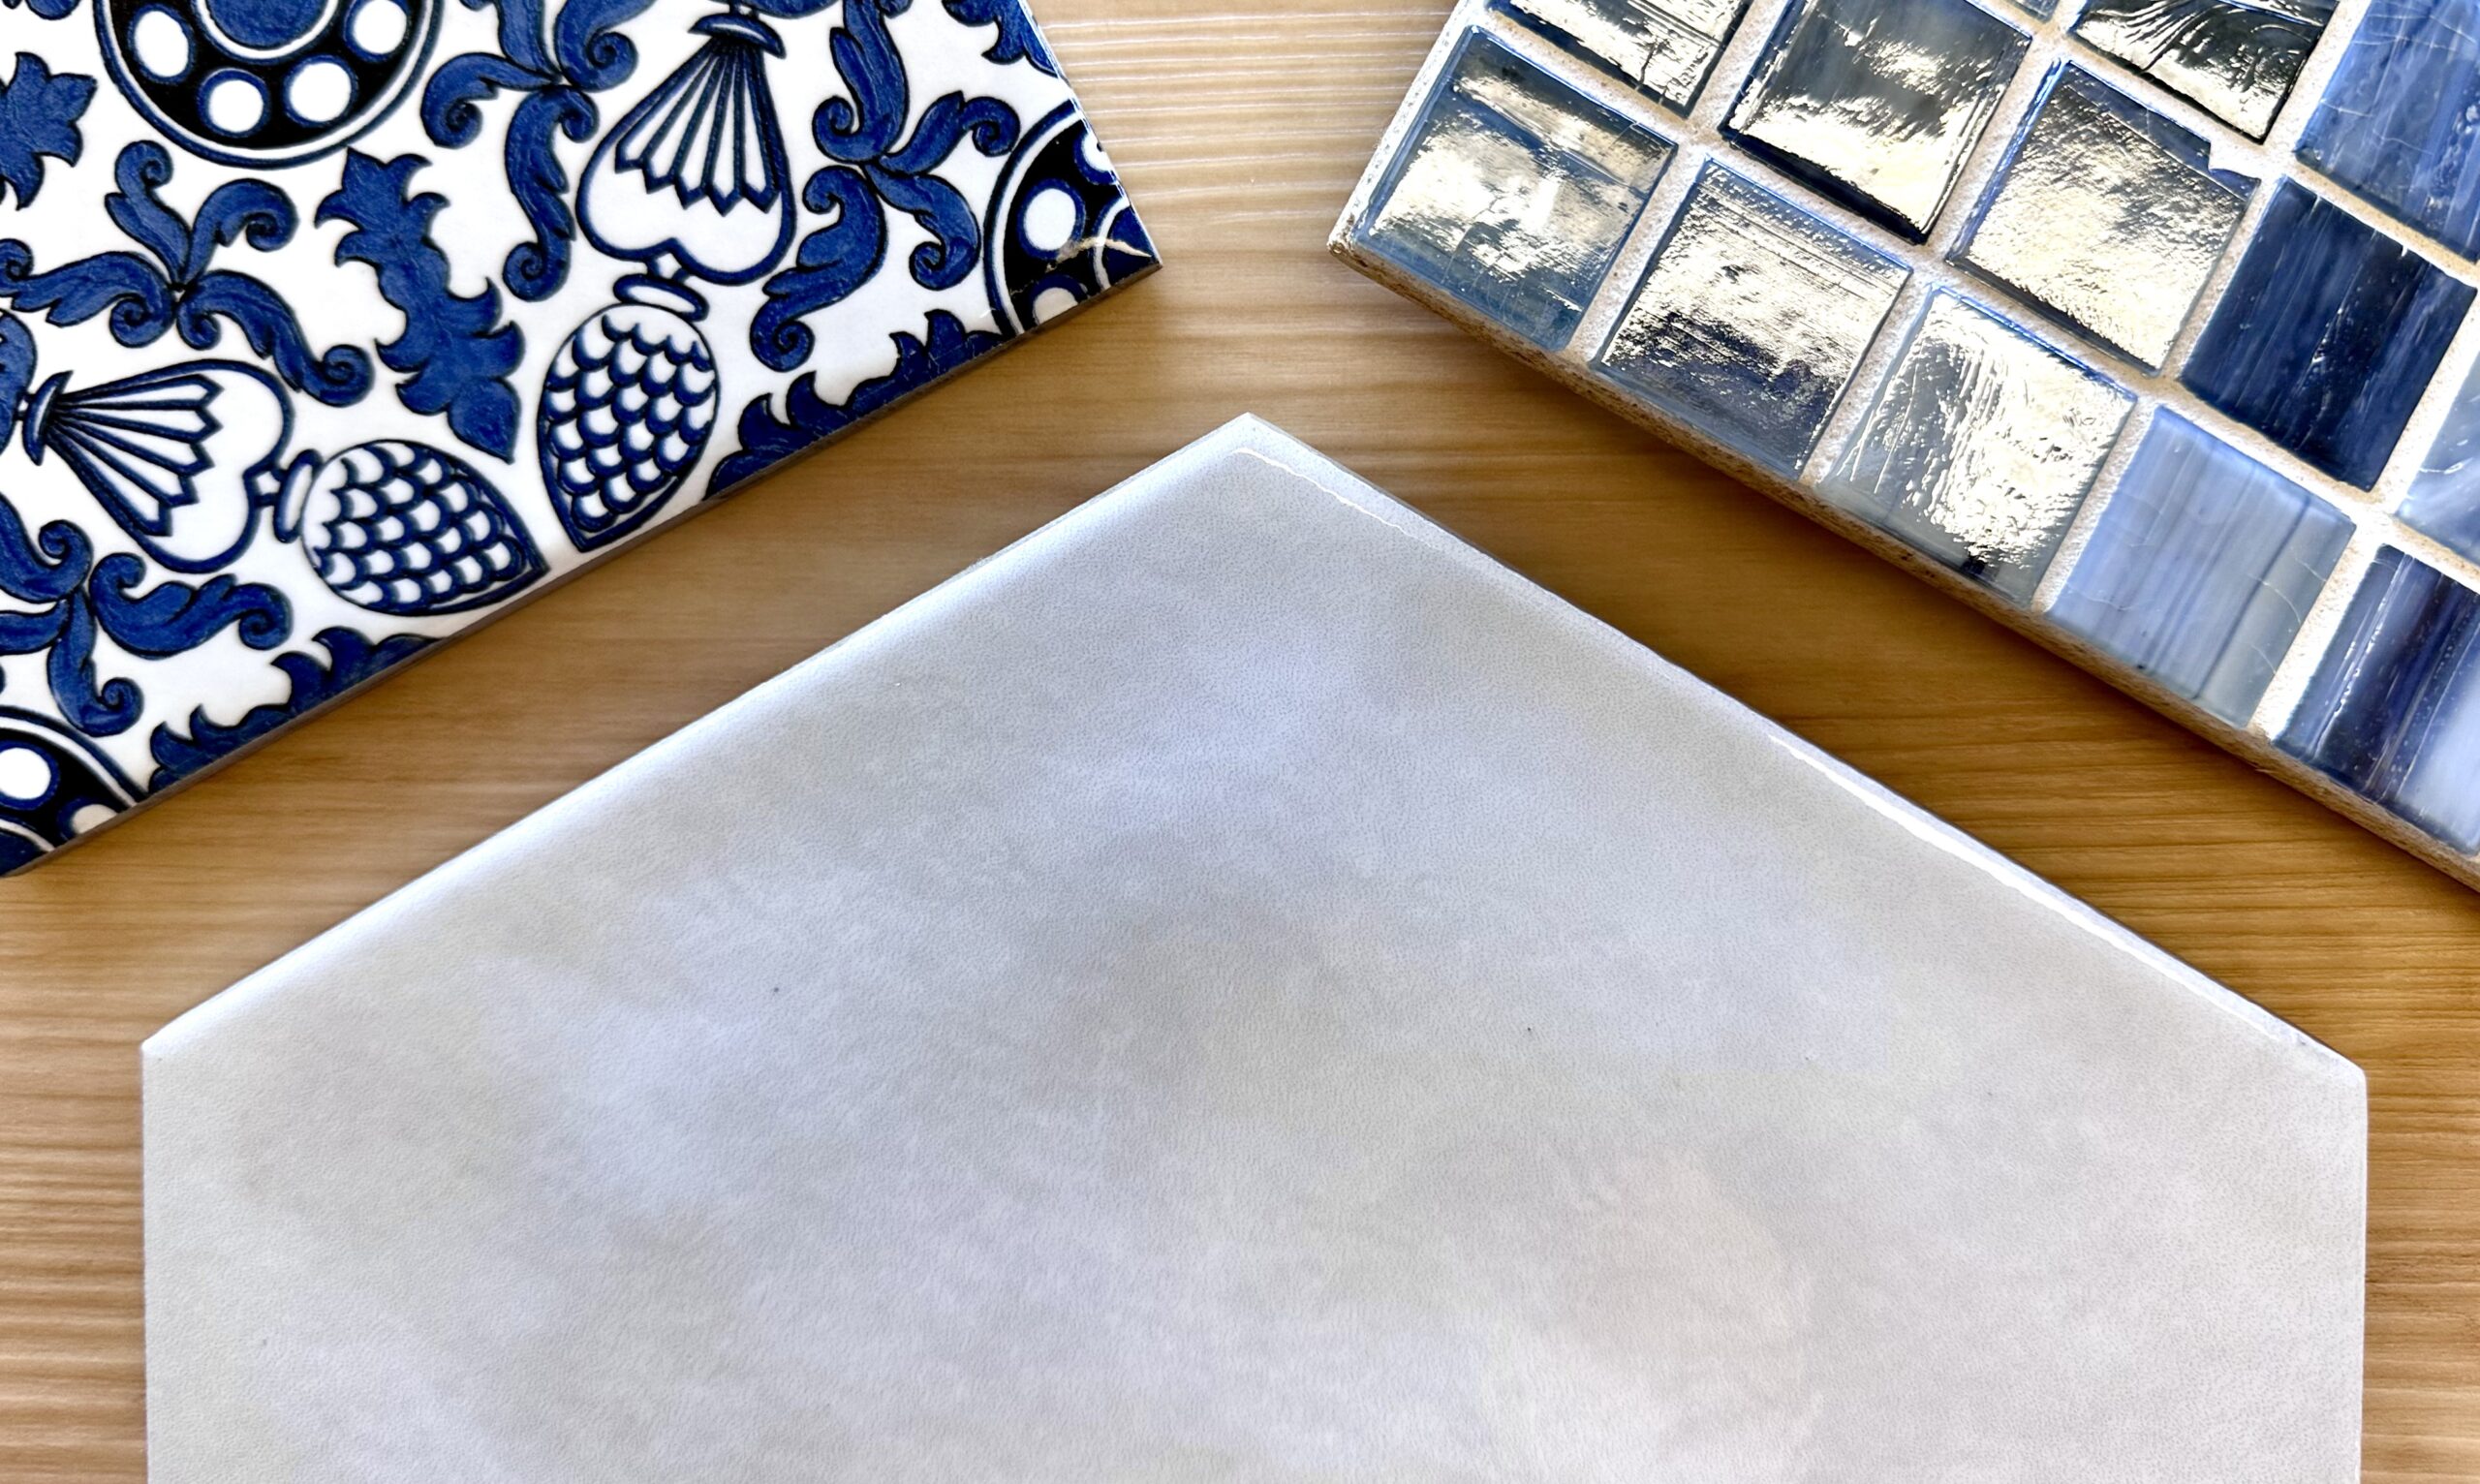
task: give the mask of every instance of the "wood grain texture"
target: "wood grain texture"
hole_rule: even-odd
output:
[[[49,867],[0,884],[0,1482],[130,1484],[143,1477],[137,1043],[166,1021],[430,867],[1236,413],[1260,412],[1574,602],[2122,920],[2348,1055],[2370,1072],[2372,1119],[2366,1466],[2370,1480],[2480,1479],[2480,898],[1924,585],[1497,356],[1333,262],[1322,240],[1445,10],[1435,0],[1273,4],[1248,14],[1189,15],[1175,0],[1038,0],[1045,22],[1170,263],[1152,280],[402,674]]]

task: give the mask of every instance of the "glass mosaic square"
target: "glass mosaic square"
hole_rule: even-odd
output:
[[[0,442],[18,446],[0,486],[0,870],[28,863],[368,680],[1154,266],[1152,244],[1019,0],[927,6],[778,4],[650,9],[640,0],[469,6],[439,0],[83,0],[89,15],[42,0],[0,12],[0,55],[16,55],[0,103]]]
[[[1685,112],[1694,103],[1719,53],[1744,11],[1745,0],[1497,0],[1504,13],[1564,46],[1573,53],[1628,81],[1676,111]]]
[[[1806,457],[1908,273],[1903,266],[1771,193],[1709,164],[1660,246],[1597,361],[1601,369],[1731,448],[1770,467],[1794,472]]]
[[[2353,599],[2339,632],[2279,741],[2285,750],[2465,853],[2480,849],[2480,665],[2473,665],[2475,639],[2480,637],[2480,596],[2399,548],[2381,549]]]
[[[2134,459],[2119,481],[2050,612],[2060,626],[2227,722],[2246,724],[2352,534],[2350,519],[2297,484],[2215,439],[2174,413],[2157,414]]]
[[[1951,294],[1935,294],[1872,405],[1857,435],[1827,479],[1826,494],[1933,558],[2018,601],[2029,600],[2133,404],[2127,391],[2036,341],[2016,326]]]
[[[1742,147],[1910,240],[1924,240],[2027,46],[2024,34],[1964,0],[1797,0],[1779,26],[1766,56],[1731,113],[1725,133]]]
[[[1551,346],[1566,341],[1673,150],[1670,144],[1548,76],[1485,33],[1469,35],[1388,173],[1363,233],[1373,248],[1531,341]]]
[[[2376,481],[2473,297],[2473,290],[2297,184],[2284,182],[2187,363],[2185,381],[2212,405],[2271,437],[2315,467],[2366,489]]]
[[[2469,559],[2480,562],[2480,364],[2475,364],[2457,393],[2412,481],[2398,513],[2404,522]]]
[[[2467,258],[2480,256],[2480,4],[2472,0],[2372,0],[2301,140],[2299,156],[2329,177]]]
[[[2251,182],[2210,168],[2208,141],[2127,100],[2080,68],[2064,67],[2051,77],[1957,253],[1959,262],[2019,294],[2059,322],[2152,368],[2158,368],[2241,222]]]
[[[2334,0],[2092,0],[2073,29],[2079,39],[2123,62],[2228,123],[2251,139],[2263,139],[2335,11]]]

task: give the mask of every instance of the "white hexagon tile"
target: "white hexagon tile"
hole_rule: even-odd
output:
[[[14,0],[1,14],[0,226],[0,870],[37,859],[411,656],[1154,265],[1154,250],[1021,0]]]
[[[153,1484],[884,1484],[884,1480],[2120,1481],[2342,1482],[2358,1477],[2366,1088],[2343,1059],[1501,567],[1269,426],[1245,420],[1193,447],[532,817],[177,1020],[143,1054],[148,1450]]]
[[[2480,0],[1768,0],[1668,7],[1644,0],[1461,0],[1336,229],[1333,248],[1363,270],[2050,645],[2465,881],[2480,886]]]

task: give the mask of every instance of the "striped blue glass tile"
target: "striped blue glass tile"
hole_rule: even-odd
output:
[[[2302,140],[2299,156],[2336,181],[2468,258],[2480,254],[2480,0],[2372,0]]]
[[[2401,519],[2467,558],[2480,560],[2480,364],[2466,377],[2419,468],[2399,512]]]

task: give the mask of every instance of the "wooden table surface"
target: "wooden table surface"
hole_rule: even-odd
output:
[[[101,1484],[143,1478],[138,1043],[186,1008],[545,802],[1237,413],[1263,414],[1559,593],[2127,924],[2357,1061],[2370,1074],[2372,1124],[2365,1464],[2372,1481],[2480,1477],[2480,898],[1868,555],[1507,362],[1329,260],[1322,240],[1445,10],[1440,0],[1303,0],[1236,15],[1166,0],[1040,0],[1038,11],[1166,257],[1163,273],[396,677],[49,867],[0,884],[0,1482]]]

